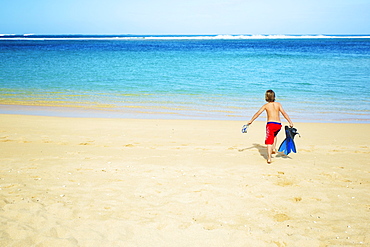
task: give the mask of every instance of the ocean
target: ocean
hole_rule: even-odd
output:
[[[248,120],[264,103],[264,92],[272,88],[276,93],[277,101],[281,103],[294,122],[313,122],[370,123],[370,37],[348,36],[209,36],[153,36],[107,35],[103,36],[89,35],[0,35],[0,113],[84,117],[193,119]]]

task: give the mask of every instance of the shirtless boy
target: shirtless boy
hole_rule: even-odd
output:
[[[283,109],[281,104],[275,101],[275,94],[273,90],[267,90],[265,95],[265,99],[268,103],[262,106],[259,111],[256,112],[252,118],[248,123],[249,126],[263,111],[267,111],[266,137],[265,142],[267,146],[267,163],[270,164],[271,160],[272,154],[276,153],[276,137],[282,126],[280,118],[280,112],[289,123],[290,127],[293,127],[293,124],[288,115]]]

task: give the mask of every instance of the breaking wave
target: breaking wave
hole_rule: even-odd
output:
[[[370,38],[370,35],[48,35],[26,34],[19,35],[15,34],[0,34],[0,40],[234,40],[267,39],[322,39],[345,38]]]

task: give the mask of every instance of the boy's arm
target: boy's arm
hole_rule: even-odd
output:
[[[255,119],[259,117],[259,116],[265,109],[265,105],[264,105],[259,109],[260,110],[256,112],[252,118],[248,123],[248,125],[252,124],[252,123]]]
[[[292,127],[293,127],[293,124],[290,118],[283,108],[282,107],[280,104],[280,111],[284,117],[289,123],[289,126]]]

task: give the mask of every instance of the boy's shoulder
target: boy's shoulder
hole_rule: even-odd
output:
[[[269,105],[271,105],[271,103],[273,103],[275,105],[281,106],[281,103],[274,101],[276,102],[267,102],[269,103],[264,104],[264,108],[265,107]]]

